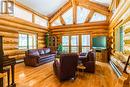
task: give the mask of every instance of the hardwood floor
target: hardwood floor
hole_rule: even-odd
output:
[[[53,69],[52,64],[54,63],[50,62],[52,63],[45,64],[38,67],[28,67],[23,64],[24,63],[18,64],[16,66],[15,75],[15,79],[17,87],[111,87],[109,86],[108,85],[108,80],[107,82],[105,78],[104,69],[102,68],[106,68],[108,69],[110,68],[108,64],[99,62],[96,62],[96,72],[95,74],[85,73],[84,77],[79,76],[75,79],[77,80],[72,80],[66,81],[61,83],[56,77],[53,72]]]

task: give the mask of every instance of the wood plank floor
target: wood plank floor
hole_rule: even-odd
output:
[[[104,75],[104,72],[102,68],[104,67],[109,69],[108,64],[99,62],[96,62],[96,72],[95,74],[85,73],[84,77],[79,76],[75,79],[77,80],[72,80],[66,81],[61,83],[56,77],[53,72],[53,69],[52,64],[54,63],[50,62],[52,63],[48,63],[37,67],[28,67],[23,64],[24,63],[18,64],[16,65],[15,76],[16,85],[18,85],[15,87],[109,87]]]

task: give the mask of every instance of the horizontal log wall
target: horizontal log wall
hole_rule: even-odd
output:
[[[109,32],[108,27],[108,23],[106,22],[96,22],[94,23],[87,23],[79,25],[71,25],[61,26],[51,27],[51,33],[56,36],[58,37],[58,44],[60,44],[62,42],[61,37],[61,36],[66,35],[75,35],[86,34],[90,34],[92,39],[93,37],[98,36],[104,36],[102,35],[108,36],[108,30]],[[91,44],[92,46],[92,41]]]
[[[117,29],[122,25],[128,22],[129,20],[130,22],[130,0],[122,0],[119,4],[119,5],[116,10],[114,14],[113,15],[110,20],[109,31],[109,47],[112,55],[115,51],[115,39],[116,41],[115,36],[115,30]]]
[[[117,30],[120,26],[125,24],[128,23],[128,25],[125,26],[126,32],[125,30],[125,34],[126,34],[124,38],[126,37],[128,33],[127,30],[129,30],[130,25],[129,24],[128,22],[130,21],[130,0],[120,0],[120,2],[115,12],[112,16],[110,20],[109,31],[109,50],[111,53],[112,54],[116,53],[115,52],[115,40],[116,42],[115,34],[116,28]],[[127,80],[125,83],[121,83],[125,80],[121,79],[125,77],[121,76],[121,77],[117,79],[119,80],[114,80],[113,82],[111,81],[109,86],[114,87],[125,85],[126,82],[127,84],[128,82]],[[129,44],[129,40],[125,42],[125,46],[126,46],[130,47],[130,45],[127,44]],[[128,74],[128,78],[130,78],[130,74]],[[117,85],[117,86],[114,84],[112,83],[116,83]],[[127,87],[128,85],[127,86],[123,86],[123,87]],[[126,74],[125,76],[127,76]],[[116,82],[117,81],[119,82]]]
[[[130,21],[125,24],[124,25],[124,33],[125,31],[124,36],[124,52],[125,50],[126,54],[130,54]]]
[[[18,47],[18,37],[19,33],[24,33],[37,34],[38,38],[38,48],[43,48],[45,46],[44,37],[45,33],[48,32],[48,29],[45,28],[36,24],[34,24],[30,22],[24,21],[24,20],[9,16],[0,16],[0,35],[4,36],[3,37],[3,45],[4,53],[5,55],[9,55],[9,58],[13,58],[20,59],[24,57],[25,55],[25,50],[19,50]]]

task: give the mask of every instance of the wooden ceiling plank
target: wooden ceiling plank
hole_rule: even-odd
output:
[[[91,10],[88,15],[85,22],[86,23],[90,21],[94,13],[94,12],[95,11]]]

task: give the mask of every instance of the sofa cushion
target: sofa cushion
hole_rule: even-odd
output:
[[[39,56],[39,54],[38,50],[28,50],[29,55]]]
[[[40,49],[38,50],[40,55],[46,54],[45,53],[43,49]]]
[[[45,48],[44,50],[46,54],[49,54],[51,52],[50,48]]]
[[[46,58],[55,56],[55,54],[47,54],[43,55],[40,55],[40,58]]]

